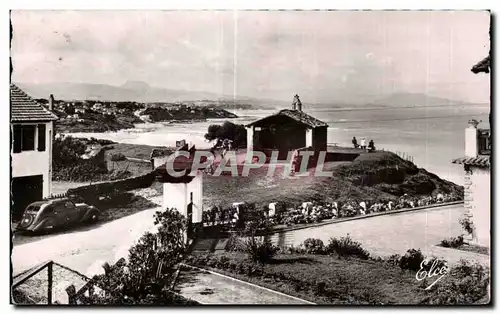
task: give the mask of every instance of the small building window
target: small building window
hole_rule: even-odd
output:
[[[23,151],[31,151],[35,150],[35,143],[36,127],[33,125],[14,125],[13,130],[13,153],[19,153]]]
[[[38,151],[45,151],[46,149],[46,125],[44,124],[39,124],[38,127]]]

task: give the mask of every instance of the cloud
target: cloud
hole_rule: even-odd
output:
[[[470,75],[470,67],[487,54],[489,47],[488,37],[489,15],[480,12],[462,11],[451,14],[444,12],[370,12],[244,11],[235,13],[230,11],[12,11],[14,34],[11,53],[14,65],[13,80],[30,82],[70,81],[119,85],[128,80],[143,80],[152,85],[159,84],[173,89],[188,86],[193,89],[232,93],[235,81],[238,93],[250,96],[289,98],[291,94],[307,90],[318,99],[327,100],[337,98],[335,82],[342,82],[344,91],[352,95],[390,92],[396,80],[406,91],[425,92],[429,83],[436,93],[449,94],[449,88],[458,78],[469,87],[458,90],[453,94],[464,99],[489,98],[479,86],[481,80]]]

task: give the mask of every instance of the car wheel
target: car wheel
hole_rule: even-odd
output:
[[[92,222],[96,222],[97,221],[99,217],[97,216],[99,216],[98,213],[94,212],[96,213],[92,213],[90,216],[90,219],[88,219]]]

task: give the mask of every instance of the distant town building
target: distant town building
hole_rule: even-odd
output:
[[[284,109],[276,113],[246,125],[247,133],[247,145],[248,149],[261,150],[276,150],[280,151],[280,156],[287,156],[287,152],[306,147],[311,147],[316,151],[326,150],[327,144],[327,132],[328,124],[313,117],[302,111],[302,104],[296,94],[292,105],[292,109]]]
[[[12,214],[14,219],[20,218],[25,207],[32,202],[48,197],[51,193],[52,159],[52,143],[54,128],[54,121],[57,120],[57,116],[51,112],[54,104],[54,100],[52,94],[49,100],[48,109],[39,104],[16,85],[12,84],[10,86],[12,144],[11,148],[12,166]]]

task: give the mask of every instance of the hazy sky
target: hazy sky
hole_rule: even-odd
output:
[[[469,69],[489,53],[489,16],[488,12],[456,11],[373,12],[367,11],[312,12],[302,11],[184,11],[12,11],[13,36],[11,53],[14,67],[13,81],[36,83],[65,82],[78,82],[120,85],[129,80],[144,81],[153,86],[175,89],[201,90],[223,94],[290,100],[296,92],[309,102],[368,100],[396,92],[416,92],[474,102],[488,102],[490,90],[488,74],[474,75]]]

